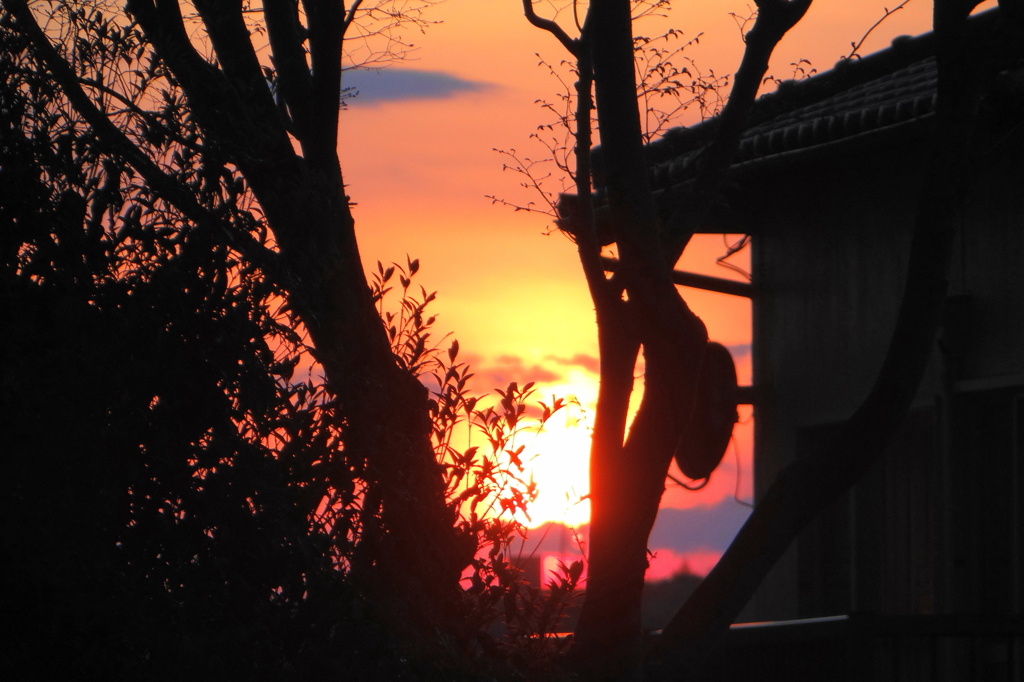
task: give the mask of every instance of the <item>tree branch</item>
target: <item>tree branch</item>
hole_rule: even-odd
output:
[[[145,32],[147,40],[152,44],[161,58],[169,65],[186,92],[223,92],[228,89],[228,84],[220,71],[195,50],[188,36],[177,0],[160,0],[157,5],[151,0],[127,0],[126,11],[138,21]]]
[[[286,105],[297,130],[300,143],[307,139],[311,126],[310,115],[312,88],[309,66],[302,44],[301,28],[296,3],[292,0],[264,0],[264,15],[276,70],[279,95]]]
[[[856,55],[859,59],[858,51],[874,30],[880,26],[888,17],[900,10],[912,0],[903,0],[899,5],[892,9],[884,8],[884,15],[876,21],[863,35],[856,43],[851,43],[852,49],[849,55],[844,58],[851,61]]]
[[[199,225],[211,226],[219,221],[197,201],[195,197],[173,177],[167,174],[120,130],[83,90],[75,73],[53,46],[36,22],[25,0],[3,0],[3,5],[13,16],[21,32],[31,40],[43,62],[74,108],[93,129],[108,152],[124,158],[160,196],[180,211],[185,218]],[[227,234],[230,241],[243,253],[254,262],[271,265],[276,256],[249,237],[221,227]]]
[[[276,128],[275,134],[285,136],[283,126],[274,126],[277,121],[275,106],[266,80],[261,68],[242,14],[241,0],[194,0],[194,5],[200,14],[222,70],[244,104],[246,119],[261,122],[256,125]]]
[[[126,95],[98,80],[80,77],[76,77],[77,82],[97,90],[123,105],[126,110],[144,120],[149,125],[155,128],[159,128],[162,134],[182,147],[197,152],[202,152],[202,146],[183,137],[179,134],[171,130],[158,119],[153,113],[142,108]]]
[[[575,176],[577,209],[573,234],[577,245],[577,250],[592,299],[600,312],[602,308],[611,308],[619,299],[619,294],[610,292],[609,281],[605,278],[600,255],[601,247],[597,235],[592,194],[592,173],[591,158],[592,136],[591,124],[593,72],[587,43],[580,43],[580,52],[577,63],[578,79],[575,85],[577,97],[575,142],[576,170]]]
[[[257,65],[257,81],[251,80],[252,66],[239,66],[233,58],[218,60],[240,78],[230,77],[196,52],[187,33],[177,0],[158,0],[155,6],[151,0],[128,0],[128,10],[138,22],[158,54],[167,64],[187,96],[191,110],[204,133],[219,144],[219,148],[229,161],[245,171],[260,165],[277,166],[292,162],[296,156],[283,121],[279,118],[265,81]],[[222,50],[227,49],[224,33],[238,30],[216,25],[213,29]],[[246,30],[244,42],[249,43]]]
[[[357,12],[363,1],[364,0],[355,0],[352,5],[342,25],[342,39],[354,21]]]
[[[813,0],[758,0],[759,12],[753,28],[745,35],[746,47],[727,103],[719,117],[719,125],[714,139],[702,154],[698,176],[691,191],[680,200],[666,226],[669,237],[668,257],[672,265],[678,260],[694,229],[701,226],[708,215],[720,202],[718,197],[737,149],[755,99],[774,49],[784,36],[805,14]]]
[[[574,56],[580,57],[580,42],[571,38],[567,34],[555,21],[539,17],[535,12],[533,7],[532,0],[523,0],[523,5],[525,16],[531,24],[550,33]]]
[[[312,73],[312,90],[310,116],[314,126],[311,130],[310,145],[315,144],[322,154],[333,157],[333,165],[338,166],[336,150],[341,91],[342,70],[341,66],[343,34],[346,27],[345,8],[343,2],[316,2],[312,0],[304,0],[309,37]],[[337,171],[340,177],[340,166]]]

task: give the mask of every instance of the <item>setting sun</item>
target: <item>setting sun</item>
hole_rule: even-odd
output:
[[[572,403],[554,415],[527,448],[527,452],[534,453],[524,460],[525,467],[537,486],[537,498],[529,507],[529,517],[521,519],[527,526],[534,528],[549,522],[557,522],[571,526],[577,526],[589,522],[590,510],[589,500],[583,499],[589,491],[588,474],[588,465],[591,436],[585,413],[578,404]]]

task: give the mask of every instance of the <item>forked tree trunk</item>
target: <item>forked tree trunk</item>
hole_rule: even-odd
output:
[[[339,107],[342,39],[346,25],[342,3],[309,4],[308,59],[295,2],[267,0],[265,18],[280,71],[279,82],[293,118],[290,131],[270,93],[239,2],[194,1],[218,60],[212,64],[196,51],[176,1],[127,0],[127,9],[177,80],[204,135],[203,143],[241,171],[260,204],[280,249],[272,258],[288,294],[289,303],[307,328],[331,391],[337,396],[346,452],[366,461],[367,500],[373,500],[378,526],[364,529],[371,573],[365,585],[389,604],[383,611],[411,635],[434,636],[435,629],[454,618],[460,573],[475,549],[474,539],[460,537],[446,503],[443,476],[431,446],[426,389],[397,365],[366,282],[336,150]],[[193,222],[219,230],[216,221],[176,179],[168,175],[111,122],[79,84],[76,75],[37,24],[25,0],[3,0],[21,31],[35,43],[47,66],[77,111],[90,123],[104,145],[127,160],[152,188]],[[349,472],[337,471],[339,486],[351,480]],[[289,132],[297,135],[303,154],[296,153]]]
[[[657,513],[669,464],[677,448],[687,448],[687,432],[708,333],[703,324],[689,309],[671,281],[671,270],[688,235],[671,240],[659,232],[646,163],[637,105],[630,0],[595,0],[589,9],[579,59],[593,59],[593,72],[609,206],[621,263],[611,283],[593,275],[587,263],[598,256],[599,246],[577,239],[598,316],[601,378],[591,457],[591,521],[589,577],[572,656],[573,666],[594,679],[615,679],[639,674],[642,656],[640,604],[647,562],[647,540]],[[713,179],[699,185],[706,195],[716,191],[734,151],[746,116],[774,46],[806,10],[809,0],[769,4],[755,26],[738,80],[736,96],[722,116],[726,120],[704,172]],[[623,432],[637,347],[642,344],[645,362],[644,395],[627,437]],[[586,144],[576,144],[585,163],[577,174],[588,171]],[[586,131],[587,115],[577,115],[577,127]]]
[[[587,592],[576,633],[573,655],[576,667],[590,676],[617,677],[638,666],[641,654],[640,625],[640,600],[647,563],[647,539],[656,515],[668,466],[689,414],[707,336],[704,326],[678,295],[670,278],[671,267],[659,242],[655,210],[647,173],[636,93],[630,1],[606,0],[592,3],[587,20],[599,124],[601,131],[609,201],[622,267],[619,273],[629,301],[605,292],[596,296],[601,357],[601,383],[591,456],[590,480],[591,522]],[[623,431],[638,343],[643,345],[646,367],[644,396],[627,438]],[[616,286],[602,281],[591,284],[591,288]]]

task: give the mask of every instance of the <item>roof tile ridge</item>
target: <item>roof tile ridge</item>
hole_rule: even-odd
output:
[[[813,105],[861,86],[865,86],[883,78],[903,76],[902,72],[920,70],[922,78],[927,78],[928,62],[934,58],[935,40],[933,31],[916,36],[900,36],[894,39],[890,47],[854,60],[842,59],[830,70],[799,81],[784,81],[776,91],[762,96],[755,101],[747,126],[748,131],[766,123],[777,117]],[[717,118],[710,118],[689,127],[682,126],[670,129],[662,138],[646,145],[651,163],[660,164],[698,149],[717,130]],[[998,19],[998,8],[972,15],[970,22],[971,31],[984,32],[990,30]]]

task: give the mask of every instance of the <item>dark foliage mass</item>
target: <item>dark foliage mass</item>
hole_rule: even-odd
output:
[[[505,552],[519,525],[510,517],[533,497],[515,443],[533,386],[510,383],[497,405],[480,410],[466,387],[470,373],[453,342],[444,354],[428,340],[433,318],[423,313],[435,295],[409,290],[419,262],[378,269],[365,293],[382,316],[395,367],[431,387],[432,398],[422,404],[444,496],[441,507],[466,543],[466,589],[450,591],[446,629],[417,640],[402,630],[406,604],[380,579],[381,553],[396,530],[384,515],[377,452],[343,447],[352,425],[323,377],[322,355],[293,303],[296,274],[283,271],[273,232],[245,178],[195,122],[184,91],[134,23],[75,3],[63,3],[47,17],[46,37],[26,35],[26,22],[0,9],[0,296],[7,326],[0,343],[4,482],[0,503],[4,619],[15,626],[0,663],[4,679],[387,679],[440,679],[550,672],[558,622],[575,591],[583,565],[568,566],[546,594],[527,588]],[[483,446],[453,447],[455,430],[469,425],[484,438]],[[383,301],[400,281],[400,310],[391,313]],[[70,75],[60,87],[53,81],[53,64],[65,64]],[[558,400],[542,409],[544,421],[564,405]]]
[[[3,611],[16,636],[4,646],[9,679],[47,677],[46,671],[112,678],[273,677],[334,671],[367,640],[367,627],[351,619],[354,603],[343,578],[354,521],[357,467],[345,461],[326,395],[317,382],[290,380],[304,348],[299,323],[281,311],[280,288],[266,272],[241,260],[224,234],[261,239],[259,215],[244,203],[243,181],[225,168],[189,158],[187,141],[194,135],[181,104],[169,96],[147,133],[185,140],[186,145],[164,145],[180,181],[220,215],[219,232],[189,224],[138,180],[123,160],[102,146],[33,61],[31,50],[4,25],[0,55],[0,231],[3,241],[2,298],[7,330],[2,336],[3,528]],[[326,487],[325,468],[350,472],[348,491]],[[131,50],[127,40],[109,48]]]

